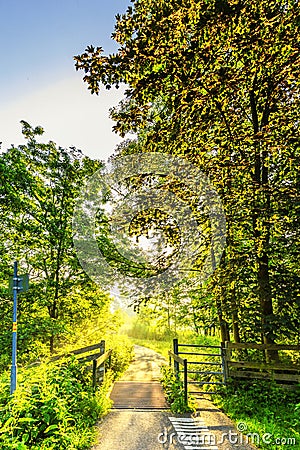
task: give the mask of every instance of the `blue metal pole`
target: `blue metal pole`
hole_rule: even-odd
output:
[[[11,378],[10,393],[13,394],[16,389],[17,381],[17,302],[18,282],[18,270],[17,263],[15,260],[14,264],[13,287],[13,319],[12,342],[12,359],[11,374]]]

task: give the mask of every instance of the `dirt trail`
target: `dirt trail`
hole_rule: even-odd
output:
[[[160,367],[167,362],[163,357],[154,351],[141,346],[134,345],[135,356],[129,367],[122,377],[120,381],[116,382],[111,393],[111,398],[114,403],[114,408],[119,409],[127,409],[131,408],[136,409],[162,409],[168,407],[165,398],[162,387],[159,381],[161,375]]]
[[[135,344],[134,349],[135,356],[129,367],[122,377],[122,381],[157,381],[161,378],[160,367],[166,363],[166,359],[161,355],[150,349]]]
[[[235,428],[232,422],[217,408],[208,400],[199,400],[199,408],[194,418],[187,414],[182,416],[172,414],[167,408],[162,389],[158,380],[160,376],[160,366],[167,361],[154,351],[140,346],[135,346],[135,357],[120,381],[115,384],[110,397],[115,401],[114,409],[99,423],[99,435],[98,442],[91,450],[186,450],[190,449],[223,450],[252,450],[257,448],[249,444],[241,443],[240,439],[241,435]],[[185,437],[194,438],[197,434],[201,436],[207,434],[209,438],[213,437],[215,442],[193,445],[189,441],[182,442],[182,432]],[[238,442],[232,441],[232,436],[240,438]]]

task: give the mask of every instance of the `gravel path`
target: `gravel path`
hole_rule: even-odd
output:
[[[160,450],[164,449],[173,450],[184,450],[183,446],[175,441],[174,443],[170,443],[171,435],[174,431],[168,418],[169,414],[166,412],[157,411],[149,412],[144,411],[142,412],[132,410],[120,411],[115,410],[110,413],[101,423],[99,427],[99,441],[97,445],[93,447],[93,450]],[[168,434],[169,438],[165,438]]]
[[[236,449],[245,450],[254,450],[258,448],[251,444],[251,440],[249,437],[247,444],[247,440],[240,431],[236,429],[235,424],[219,409],[209,400],[205,398],[198,400],[199,408],[195,415],[202,418],[211,433],[215,436],[218,447],[219,450],[232,450]],[[244,423],[240,423],[241,428],[247,435],[247,431],[244,427]]]
[[[167,363],[166,359],[161,355],[150,349],[135,344],[134,349],[135,356],[129,367],[122,377],[122,381],[157,381],[161,378],[160,369],[162,365]]]
[[[135,358],[119,382],[119,388],[115,387],[112,393],[123,390],[123,397],[116,406],[105,418],[100,421],[98,428],[98,443],[90,450],[195,450],[201,449],[216,450],[255,450],[255,446],[242,442],[242,435],[234,426],[230,419],[217,408],[207,399],[199,399],[199,408],[193,419],[189,414],[176,416],[167,410],[161,410],[162,393],[159,393],[157,381],[160,377],[160,366],[166,362],[165,358],[150,349],[135,345]],[[214,439],[207,444],[192,445],[180,437],[180,433],[188,433],[194,438],[199,431],[192,431],[198,429],[203,433]],[[136,386],[141,386],[144,382],[144,394],[136,395]],[[152,397],[156,399],[152,410],[148,399]],[[140,401],[143,395],[146,397],[142,403],[135,402],[137,397]],[[128,390],[124,389],[127,384]]]

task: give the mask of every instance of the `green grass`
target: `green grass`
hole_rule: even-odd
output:
[[[257,437],[254,443],[258,448],[272,450],[278,449],[293,450],[300,449],[300,386],[291,391],[280,387],[271,381],[256,380],[258,381],[239,381],[238,385],[233,383],[229,384],[225,390],[223,396],[214,397],[214,401],[228,416],[234,420],[239,428],[239,423],[246,427],[244,434],[251,433],[256,433],[259,437],[259,443]],[[294,439],[295,443],[289,443],[287,439]]]
[[[166,340],[146,339],[141,339],[132,337],[128,337],[133,344],[141,345],[156,351],[166,358],[168,361],[168,351],[173,349],[173,337]],[[205,336],[185,335],[183,334],[182,336],[178,336],[179,343],[199,344],[199,345],[203,344],[212,345],[219,345],[219,339],[216,337]]]

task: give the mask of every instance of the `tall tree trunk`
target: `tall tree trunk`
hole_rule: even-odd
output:
[[[239,320],[238,315],[236,310],[234,310],[232,314],[232,318],[233,334],[234,342],[236,343],[240,343],[240,339],[239,324]]]
[[[193,324],[196,334],[199,335],[200,333],[200,327],[198,325],[198,318],[195,312],[193,310]]]
[[[266,344],[274,344],[274,330],[272,325],[273,311],[272,293],[271,289],[269,273],[269,259],[268,255],[269,251],[270,231],[270,213],[271,207],[269,183],[269,172],[268,151],[265,149],[261,150],[261,145],[258,140],[254,145],[255,156],[253,182],[253,190],[254,206],[252,218],[253,222],[253,231],[255,240],[256,256],[256,260],[258,265],[257,276],[258,296],[260,304],[263,341]],[[257,109],[257,101],[254,90],[250,90],[250,101],[252,116],[254,136],[260,131]],[[278,351],[274,351],[266,350],[266,360],[278,360]],[[268,119],[269,113],[267,105],[262,119],[261,128],[265,127],[268,123]],[[256,80],[253,81],[255,87]]]
[[[50,349],[50,353],[53,354],[54,350],[54,334],[51,334],[49,344]]]
[[[167,323],[168,331],[170,334],[171,330],[171,325],[170,310],[170,303],[169,298],[168,296],[167,305]]]
[[[220,297],[216,299],[217,312],[219,323],[221,339],[221,343],[223,343],[230,340],[229,328],[227,323],[225,319],[224,320],[223,312],[222,301],[225,297],[224,294],[224,290],[221,283],[220,282],[220,278],[218,274],[219,281],[220,291],[221,292],[216,295]],[[219,267],[219,271],[222,270],[225,264],[225,251],[224,251],[221,258]],[[214,256],[213,248],[211,248],[212,264],[214,269],[216,268],[215,255]]]
[[[220,330],[221,338],[221,342],[223,343],[226,341],[230,341],[230,337],[229,332],[228,325],[226,321],[223,316],[222,310],[220,305],[219,304],[218,311],[218,315]]]
[[[258,288],[261,312],[262,316],[262,328],[263,344],[274,344],[273,331],[273,327],[271,323],[273,316],[273,308],[272,295],[269,277],[269,271],[268,256],[265,252],[259,259],[258,276]],[[279,361],[279,355],[277,350],[266,350],[265,355],[267,361]],[[270,337],[270,330],[272,334]]]

